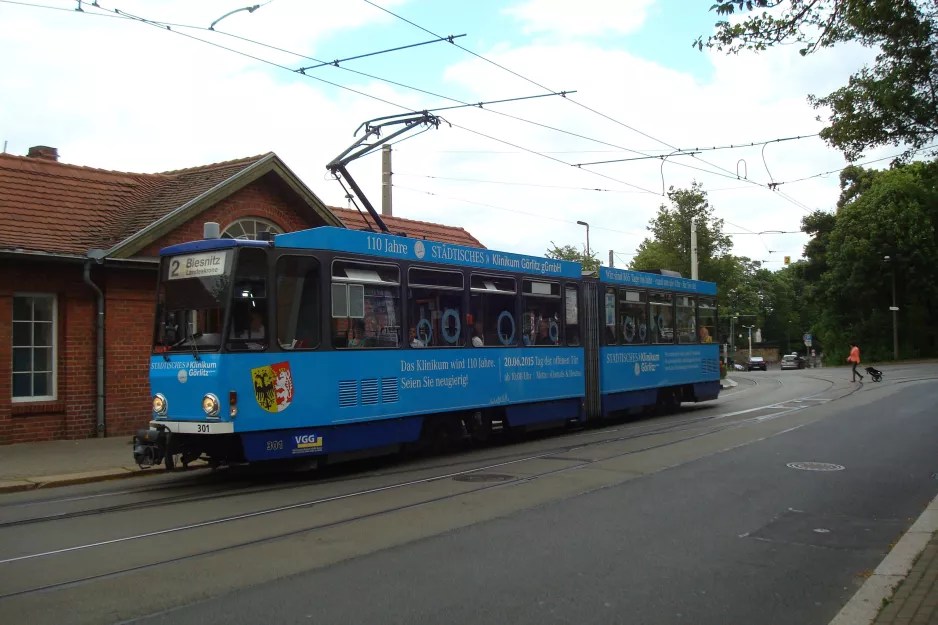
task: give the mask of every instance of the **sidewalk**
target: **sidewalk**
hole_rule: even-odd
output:
[[[916,521],[896,544],[869,578],[829,625],[938,625],[938,497],[936,497]]]
[[[933,534],[927,546],[917,559],[907,578],[901,582],[895,593],[877,617],[874,625],[925,625],[938,623],[938,556],[938,534]]]
[[[143,470],[133,463],[132,437],[128,435],[110,438],[28,443],[0,446],[0,493],[27,490],[38,488],[133,477],[145,473],[160,474],[166,471],[161,466]],[[190,468],[205,464],[200,461],[191,463]]]

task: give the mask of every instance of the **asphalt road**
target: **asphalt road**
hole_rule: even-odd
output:
[[[934,445],[938,429],[938,365],[906,365],[886,368],[884,383],[850,384],[847,369],[733,373],[740,385],[711,405],[687,406],[677,415],[417,461],[373,463],[315,479],[286,476],[185,476],[147,486],[99,485],[0,496],[0,620],[4,623],[411,623],[828,623],[938,491]],[[795,462],[835,463],[843,470],[811,471],[788,467]]]

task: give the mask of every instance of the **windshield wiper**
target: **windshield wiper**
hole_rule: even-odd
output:
[[[173,349],[183,344],[188,341],[192,341],[193,353],[196,360],[200,360],[200,359],[195,341],[203,336],[203,332],[198,332],[194,334],[189,334],[190,331],[187,323],[186,325],[187,336],[170,345],[168,349]]]

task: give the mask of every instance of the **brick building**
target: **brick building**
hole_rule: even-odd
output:
[[[357,211],[326,206],[274,153],[159,174],[137,174],[102,170],[59,163],[56,148],[32,147],[26,157],[0,154],[0,213],[4,227],[0,232],[0,444],[129,434],[148,423],[150,416],[148,377],[159,248],[201,237],[204,221],[219,222],[224,237],[253,238],[261,231],[284,232],[325,225],[363,229],[366,221]],[[408,236],[481,247],[481,243],[462,229],[384,215],[390,231]],[[98,375],[98,338],[103,341],[102,375]],[[103,332],[97,332],[100,310]]]

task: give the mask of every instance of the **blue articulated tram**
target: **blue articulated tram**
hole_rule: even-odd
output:
[[[599,275],[584,275],[578,263],[325,226],[258,241],[219,239],[217,224],[206,224],[205,239],[162,249],[150,376],[153,398],[151,427],[136,434],[133,455],[140,466],[206,458],[217,464],[303,458],[316,464],[396,451],[442,437],[484,440],[503,430],[521,431],[596,422],[622,410],[716,399],[720,389],[717,345],[709,343],[716,326],[716,285],[675,276],[601,268]]]

